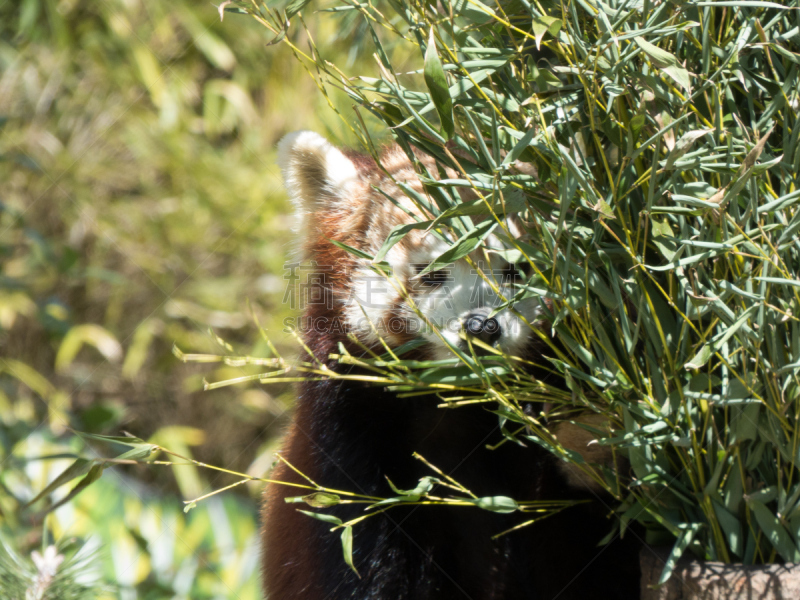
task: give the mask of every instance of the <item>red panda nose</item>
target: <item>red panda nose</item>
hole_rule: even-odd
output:
[[[493,318],[487,318],[483,315],[479,314],[470,314],[464,320],[463,327],[468,334],[479,339],[485,343],[491,345],[495,343],[501,336],[501,327],[497,320]]]

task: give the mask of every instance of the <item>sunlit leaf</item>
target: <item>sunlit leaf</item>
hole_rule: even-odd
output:
[[[439,116],[446,138],[451,138],[454,134],[453,107],[448,84],[442,64],[436,49],[436,43],[433,29],[431,29],[424,61],[424,78],[433,102]]]

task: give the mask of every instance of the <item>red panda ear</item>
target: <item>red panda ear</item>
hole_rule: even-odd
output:
[[[346,198],[351,195],[359,179],[358,170],[352,161],[320,135],[311,131],[298,131],[285,136],[278,144],[278,164],[281,169],[286,189],[299,212],[308,214],[312,214],[319,210],[328,202]]]

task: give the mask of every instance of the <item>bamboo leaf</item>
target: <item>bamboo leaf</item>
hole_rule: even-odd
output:
[[[26,506],[31,506],[41,499],[75,478],[83,476],[90,472],[92,468],[98,464],[97,460],[92,460],[79,458],[63,471],[44,488],[29,501]]]
[[[372,259],[373,262],[381,262],[386,256],[393,246],[400,242],[407,234],[414,230],[425,229],[434,225],[430,220],[416,223],[398,225],[393,228],[379,250]]]
[[[475,226],[474,229],[461,237],[447,250],[435,259],[419,273],[420,276],[443,268],[466,256],[477,248],[480,244],[494,229],[498,223],[493,219],[488,219]]]
[[[302,11],[312,0],[291,0],[286,7],[285,11],[287,20],[291,19],[295,15]]]
[[[514,512],[519,510],[519,505],[512,498],[504,496],[495,496],[493,497],[484,497],[470,500],[475,506],[493,512],[504,514]]]
[[[108,360],[114,362],[119,360],[122,355],[122,347],[113,335],[103,327],[93,324],[85,324],[72,327],[62,341],[55,359],[55,369],[63,373],[76,357],[80,349],[87,344],[94,347]]]
[[[440,120],[446,139],[452,138],[454,134],[453,107],[452,101],[444,70],[436,49],[436,45],[433,28],[431,28],[428,44],[424,59],[424,78]]]
[[[526,148],[528,147],[536,132],[536,130],[532,128],[527,131],[506,156],[500,166],[501,169],[515,162]]]
[[[324,492],[317,492],[303,497],[301,498],[305,503],[314,508],[324,508],[340,504],[342,499],[336,494]]]
[[[789,562],[796,562],[800,561],[800,552],[789,533],[774,514],[772,510],[768,509],[763,503],[748,497],[747,502],[748,506],[755,516],[760,528],[766,535],[768,540],[783,559]]]
[[[666,170],[671,170],[674,166],[675,162],[687,153],[698,139],[714,131],[710,129],[702,129],[700,130],[692,130],[683,134],[667,157],[667,161],[665,167]]]
[[[361,577],[353,562],[353,533],[352,526],[347,526],[343,528],[341,535],[343,554],[345,562],[359,578]]]
[[[660,585],[664,584],[670,577],[677,563],[702,526],[700,523],[691,523],[681,528],[680,533],[668,557],[658,583]]]
[[[688,92],[691,93],[691,83],[688,72],[678,61],[674,55],[656,46],[639,36],[634,38],[635,41],[644,52],[650,56],[654,64]]]
[[[537,50],[540,49],[541,42],[545,34],[548,33],[554,37],[558,34],[563,24],[561,20],[550,16],[545,15],[543,16],[538,16],[533,18],[532,25]]]
[[[340,519],[334,515],[323,513],[314,512],[310,511],[299,510],[297,511],[301,513],[318,520],[335,525],[341,525],[342,523],[341,519]],[[287,498],[284,500],[291,500],[291,498]]]
[[[759,307],[755,305],[747,309],[738,317],[736,321],[732,324],[720,334],[716,336],[708,343],[704,344],[691,360],[684,364],[684,368],[688,370],[697,369],[704,365],[714,353],[718,351],[742,326],[746,324],[749,317]]]

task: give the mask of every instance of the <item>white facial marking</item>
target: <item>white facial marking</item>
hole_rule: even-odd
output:
[[[351,290],[348,298],[344,299],[346,316],[349,327],[367,344],[373,344],[379,341],[378,335],[391,342],[391,333],[388,327],[387,319],[391,315],[393,300],[397,299],[399,295],[392,285],[391,281],[371,269],[365,265],[353,273]]]
[[[417,273],[448,248],[447,244],[430,233],[414,243],[412,248],[404,250],[401,242],[386,256],[396,276],[392,283],[365,265],[352,276],[352,292],[346,302],[345,309],[349,325],[366,344],[378,342],[375,330],[391,344],[398,336],[387,325],[391,317],[402,317],[406,334],[421,336],[429,342],[436,359],[447,359],[453,356],[450,346],[466,348],[462,333],[470,316],[487,319],[494,309],[502,305],[518,291],[506,272],[512,268],[500,259],[493,260],[491,265],[476,264],[487,278],[495,284],[497,292],[465,258],[420,278]],[[513,305],[513,310],[505,307],[492,317],[499,327],[497,336],[490,344],[507,353],[519,356],[530,342],[532,334],[530,324],[534,324],[540,316],[541,309],[537,298],[527,298]],[[416,307],[416,312],[408,300],[399,301],[404,287]],[[500,247],[499,240],[490,240],[495,246]]]

